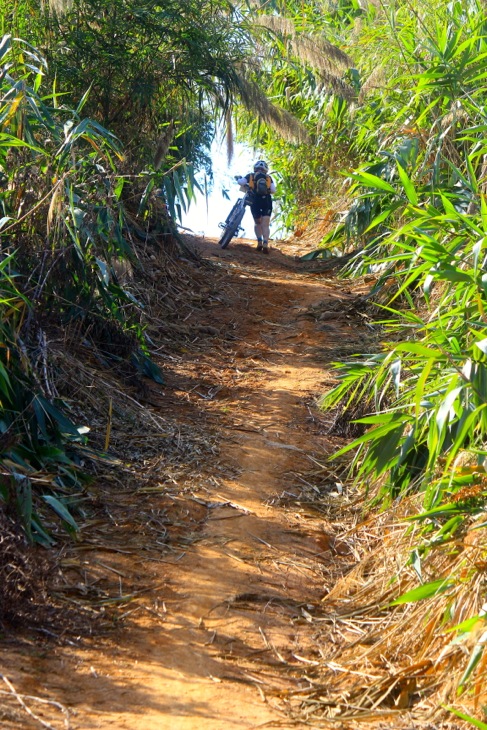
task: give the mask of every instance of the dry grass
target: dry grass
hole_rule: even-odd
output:
[[[485,641],[485,621],[481,620],[470,633],[452,631],[453,627],[482,612],[485,601],[485,528],[478,532],[467,531],[459,538],[429,552],[421,561],[422,581],[409,562],[411,552],[422,540],[405,520],[410,514],[418,514],[417,497],[410,499],[380,515],[375,513],[340,532],[335,539],[348,544],[355,558],[355,566],[336,564],[335,584],[323,601],[323,615],[314,618],[317,626],[316,643],[318,660],[306,673],[308,688],[292,698],[293,716],[302,718],[311,725],[344,727],[445,728],[470,727],[445,710],[443,706],[451,706],[471,716],[478,716],[487,699],[485,687],[487,660],[483,657],[463,689],[462,679],[473,651]],[[447,592],[425,600],[390,607],[392,600],[424,583],[453,577],[453,585]],[[335,514],[344,517],[341,505]]]
[[[66,496],[81,533],[106,507],[105,526],[100,535],[100,547],[110,532],[116,533],[116,510],[126,497],[157,491],[163,494],[173,491],[176,483],[181,491],[190,480],[199,478],[205,484],[204,465],[211,463],[215,480],[219,471],[215,433],[205,422],[198,423],[190,418],[181,423],[180,415],[168,408],[163,388],[141,375],[129,359],[135,343],[116,327],[99,330],[75,323],[62,329],[46,320],[42,348],[41,376],[43,385],[52,398],[62,400],[66,413],[75,424],[89,427],[89,446],[75,446],[82,468],[91,480]],[[213,292],[207,284],[208,267],[197,259],[181,261],[174,241],[149,236],[137,245],[133,277],[122,284],[144,306],[140,320],[155,343],[152,357],[164,373],[166,363],[184,356],[185,347],[198,348],[198,340],[205,344],[203,305],[213,296],[222,296],[218,288]],[[40,548],[29,546],[19,525],[0,511],[1,560],[0,565],[0,623],[27,629],[47,626],[54,636],[75,624],[75,617],[66,607],[65,598],[71,590],[71,579],[65,581],[62,573],[53,572]],[[44,527],[57,542],[50,561],[61,560],[71,540],[42,500],[35,500]],[[133,520],[135,541],[139,530],[150,529],[164,542],[165,524],[160,515],[146,514],[142,507]],[[88,584],[68,600],[83,617],[92,589]],[[111,596],[110,587],[99,594],[106,600]],[[115,534],[115,541],[127,542],[127,536]],[[211,279],[217,287],[218,274],[215,270]],[[38,474],[35,482],[42,483],[43,475]],[[51,483],[50,475],[45,476],[46,485]]]
[[[53,576],[56,572],[56,557],[52,554],[48,555],[44,550],[28,543],[24,533],[16,517],[9,514],[9,508],[4,506],[0,508],[0,626],[2,633],[9,636],[30,635],[38,638],[55,637],[61,641],[71,641],[67,638],[76,634],[78,638],[91,634],[93,629],[93,616],[83,611],[74,611],[56,598],[53,591]],[[104,629],[104,624],[98,626],[98,630]]]
[[[302,677],[309,684],[290,699],[290,712],[295,722],[319,727],[432,729],[472,727],[444,709],[449,706],[485,722],[487,658],[484,654],[466,680],[462,679],[475,652],[480,651],[485,641],[485,620],[480,620],[471,632],[451,631],[454,627],[486,610],[485,572],[487,568],[486,528],[477,529],[485,520],[481,514],[472,517],[460,533],[442,545],[428,547],[428,536],[421,535],[406,518],[421,512],[421,495],[408,498],[382,513],[362,511],[350,498],[327,497],[326,491],[344,475],[332,480],[328,464],[323,470],[305,477],[312,486],[305,501],[320,511],[334,527],[334,542],[348,546],[346,558],[334,559],[330,579],[332,588],[323,601],[323,615],[313,617],[316,628],[316,655]],[[396,606],[389,605],[397,597],[429,581],[452,578],[452,586],[446,592],[428,599]],[[327,219],[305,231],[298,231],[297,240],[317,245],[330,226]],[[421,579],[410,563],[411,552],[419,547],[421,559]],[[317,307],[310,315],[319,320],[329,312]],[[335,421],[331,425],[333,435],[350,436],[343,429],[337,431]],[[339,313],[329,313],[335,318],[346,314],[342,305]],[[377,341],[369,344],[374,351],[378,346]],[[371,338],[376,340],[380,333],[371,333]],[[363,290],[371,287],[364,279]],[[328,264],[314,264],[323,270]],[[374,314],[365,310],[358,315]]]
[[[243,73],[238,78],[240,96],[246,107],[254,112],[280,136],[285,140],[292,143],[304,143],[309,142],[309,135],[304,125],[293,115],[278,105],[271,103],[267,97],[256,83],[246,78]]]
[[[317,70],[327,75],[332,74],[338,79],[338,74],[354,66],[353,60],[342,50],[327,41],[321,36],[298,33],[292,20],[278,15],[259,15],[254,22],[286,37],[288,41],[293,54]],[[353,94],[353,90],[348,86],[348,91]]]

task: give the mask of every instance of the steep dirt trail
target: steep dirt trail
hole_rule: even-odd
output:
[[[168,554],[147,541],[138,555],[125,555],[119,541],[111,553],[102,550],[86,553],[87,570],[94,560],[118,574],[123,591],[143,590],[141,599],[124,612],[130,623],[102,638],[37,651],[24,647],[11,656],[7,675],[18,693],[48,699],[69,711],[68,725],[59,706],[30,703],[36,714],[54,728],[140,730],[225,730],[264,727],[300,727],[286,717],[286,693],[299,688],[303,669],[315,653],[311,615],[327,589],[327,567],[337,556],[331,553],[327,520],[299,504],[298,496],[308,474],[331,448],[314,397],[323,392],[327,365],[351,331],[347,322],[320,324],[305,314],[310,306],[323,301],[347,300],[348,293],[322,276],[305,274],[278,250],[266,259],[241,242],[220,253],[213,241],[199,242],[203,255],[217,264],[229,279],[225,299],[207,311],[210,346],[174,359],[164,394],[159,396],[159,407],[176,413],[184,421],[206,421],[219,436],[219,479],[205,479],[172,498],[173,512],[181,526]],[[20,710],[22,718],[6,713],[3,728],[39,727],[39,723]],[[154,511],[166,503],[157,489],[140,499]],[[139,501],[121,496],[128,528]],[[230,342],[218,339],[221,331],[236,333]],[[211,463],[202,466],[202,473],[211,474]]]

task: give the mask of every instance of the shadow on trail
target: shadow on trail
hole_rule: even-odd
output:
[[[219,259],[223,262],[247,264],[268,270],[286,270],[295,274],[322,274],[331,276],[354,257],[360,254],[361,248],[342,255],[325,258],[318,257],[312,260],[303,260],[304,251],[299,241],[292,243],[284,240],[270,241],[270,253],[266,255],[257,251],[255,240],[246,238],[237,238],[233,240],[229,247],[223,250],[218,246],[217,239],[187,236],[186,240],[201,253],[210,260],[214,261]],[[306,253],[310,253],[317,245],[308,244]]]

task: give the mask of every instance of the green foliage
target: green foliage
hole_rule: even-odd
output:
[[[469,723],[480,730],[487,730],[487,724],[453,708],[444,706],[446,710],[451,713],[463,720]]]
[[[329,234],[327,245],[356,248],[344,276],[374,275],[375,282],[368,299],[375,303],[381,340],[378,352],[360,354],[336,366],[337,384],[322,399],[323,408],[341,407],[353,414],[360,406],[362,434],[334,456],[352,455],[351,472],[358,486],[372,494],[372,502],[386,508],[408,497],[408,518],[412,545],[408,568],[416,573],[421,584],[400,595],[390,606],[420,601],[435,602],[446,621],[450,609],[482,581],[483,565],[461,557],[466,533],[485,526],[484,514],[487,495],[487,338],[486,326],[487,288],[487,237],[485,111],[485,10],[480,3],[414,4],[417,11],[405,19],[402,7],[390,8],[389,55],[400,49],[378,106],[372,93],[354,115],[364,124],[356,138],[352,118],[344,120],[359,164],[345,174],[348,198],[347,211],[338,227]],[[465,643],[466,660],[457,685],[458,694],[480,687],[485,659],[484,611],[459,623],[454,643]],[[454,714],[480,728],[485,724],[453,709]],[[455,567],[445,575],[445,561],[457,556]],[[430,569],[441,564],[439,575]]]
[[[3,465],[0,498],[18,507],[28,535],[48,545],[50,541],[37,512],[48,504],[69,530],[77,529],[65,497],[86,478],[79,469],[78,447],[84,445],[86,428],[80,428],[66,415],[67,405],[54,396],[47,373],[47,354],[42,320],[63,326],[78,319],[79,331],[105,328],[117,333],[126,355],[139,349],[137,364],[148,375],[160,380],[156,366],[147,362],[138,304],[130,293],[122,288],[110,270],[110,261],[134,256],[124,233],[128,225],[121,197],[123,180],[115,172],[115,161],[122,158],[118,139],[96,121],[81,117],[78,111],[61,106],[58,93],[41,97],[41,85],[46,64],[42,56],[28,43],[5,36],[0,41],[1,78],[0,83],[0,239],[3,245],[0,266],[0,453]],[[125,355],[112,348],[113,358]]]
[[[351,193],[357,196],[347,216],[343,230],[345,235],[366,238],[364,253],[351,264],[351,273],[381,272],[374,292],[378,293],[386,285],[394,290],[385,308],[390,317],[382,325],[391,332],[407,331],[407,340],[385,342],[383,354],[342,365],[340,383],[323,401],[328,406],[372,393],[369,404],[376,414],[360,421],[371,429],[340,453],[357,448],[355,460],[358,478],[385,478],[381,494],[393,498],[414,488],[424,489],[426,510],[441,502],[442,487],[461,450],[470,449],[481,462],[487,424],[486,405],[487,401],[486,340],[484,321],[486,287],[484,270],[486,230],[485,206],[476,172],[478,161],[487,153],[483,133],[483,112],[477,101],[476,79],[484,52],[483,27],[478,18],[468,17],[468,32],[477,31],[465,39],[463,24],[466,20],[462,9],[458,4],[452,17],[437,26],[435,36],[427,38],[432,65],[414,76],[415,136],[404,137],[400,129],[390,152],[382,150],[382,159],[351,174]],[[456,97],[460,89],[468,92],[468,110],[459,106]],[[392,307],[393,301],[408,306],[405,312]],[[478,206],[478,216],[466,213],[473,206]],[[461,129],[455,123],[460,116],[464,122]],[[430,135],[425,140],[426,124]]]
[[[194,166],[211,171],[207,154],[216,115],[227,112],[236,96],[259,103],[268,115],[281,120],[281,114],[247,78],[243,62],[254,53],[243,15],[225,0],[198,2],[139,0],[75,0],[69,3],[51,3],[0,0],[4,37],[0,44],[0,235],[5,259],[0,274],[6,293],[0,314],[5,323],[2,339],[5,371],[9,378],[2,404],[5,411],[5,440],[0,442],[6,466],[3,499],[12,501],[14,495],[30,536],[49,542],[36,512],[40,494],[31,479],[32,471],[48,469],[52,477],[44,483],[67,490],[80,479],[72,446],[85,438],[64,415],[65,404],[56,402],[47,377],[39,377],[37,365],[46,358],[42,326],[44,312],[59,327],[76,321],[79,334],[89,330],[92,337],[106,343],[104,356],[116,361],[129,358],[135,369],[162,383],[162,375],[147,356],[140,304],[117,278],[113,264],[122,258],[134,261],[129,234],[134,216],[149,226],[161,226],[159,211],[166,205],[171,216],[180,219],[195,194]],[[55,491],[41,502],[48,504],[71,530],[76,528],[63,495]],[[12,38],[25,36],[44,51],[40,53],[35,46]]]
[[[279,176],[280,219],[286,229],[292,228],[295,224],[308,225],[309,220],[322,215],[324,207],[335,207],[342,196],[343,184],[339,177],[339,171],[359,165],[361,156],[377,150],[380,143],[377,132],[379,121],[385,122],[395,115],[393,111],[381,102],[383,81],[378,72],[373,54],[380,51],[385,64],[384,53],[391,53],[391,68],[395,67],[398,50],[384,42],[384,36],[390,37],[390,29],[382,13],[379,18],[371,4],[365,12],[358,3],[348,2],[328,6],[321,3],[281,3],[263,4],[257,19],[257,45],[260,61],[258,73],[273,98],[300,120],[307,130],[311,141],[298,147],[292,140],[287,142],[275,134],[272,125],[266,127],[243,111],[238,116],[238,130],[245,138],[264,148]],[[361,97],[373,69],[377,79],[369,85],[368,96]],[[355,26],[355,20],[360,18],[360,23],[366,21],[362,31]]]
[[[246,53],[247,44],[235,11],[227,1],[165,0],[161,3],[153,0],[73,0],[61,14],[49,9],[49,4],[24,0],[24,9],[13,16],[6,12],[13,29],[21,14],[24,26],[30,16],[29,37],[45,49],[48,63],[48,77],[68,93],[75,104],[91,89],[85,101],[85,113],[116,133],[123,143],[129,158],[148,163],[158,157],[162,145],[168,168],[183,157],[207,168],[208,161],[204,151],[210,140],[215,109],[225,109],[239,85],[236,67]]]
[[[398,597],[398,598],[391,602],[391,606],[399,605],[424,600],[436,596],[448,590],[453,584],[453,582],[448,580],[440,579],[420,586]]]

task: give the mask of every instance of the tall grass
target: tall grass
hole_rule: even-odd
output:
[[[124,178],[117,173],[116,162],[124,159],[117,139],[96,121],[82,117],[83,99],[75,110],[64,106],[59,92],[43,94],[41,90],[47,62],[32,45],[7,35],[0,40],[0,389],[1,408],[0,429],[0,455],[1,461],[0,498],[20,510],[28,536],[46,544],[51,541],[38,516],[41,505],[52,507],[69,531],[77,528],[68,506],[70,492],[84,480],[76,445],[86,443],[85,430],[71,418],[65,404],[58,398],[51,378],[45,326],[65,327],[76,320],[79,334],[92,328],[118,333],[128,353],[138,351],[138,362],[143,364],[145,343],[136,300],[118,282],[110,265],[118,259],[134,260],[133,250],[125,234],[128,227],[123,199]],[[154,365],[149,371],[157,378],[161,377]]]
[[[425,506],[430,509],[438,500],[459,454],[468,449],[475,463],[483,464],[487,400],[485,315],[487,280],[485,273],[487,209],[483,193],[483,159],[487,152],[483,106],[477,84],[485,50],[482,10],[474,17],[470,16],[467,35],[464,10],[458,6],[452,19],[438,24],[434,35],[428,34],[429,66],[415,74],[408,111],[416,110],[406,137],[402,126],[405,106],[397,117],[395,134],[389,129],[388,150],[384,146],[378,159],[351,174],[355,199],[343,227],[343,234],[361,235],[366,246],[351,265],[351,274],[377,272],[376,294],[385,289],[393,293],[382,300],[384,332],[389,334],[382,353],[340,366],[341,382],[323,401],[328,406],[371,393],[369,400],[371,415],[361,421],[371,428],[347,450],[357,448],[355,459],[358,477],[385,478],[382,493],[392,498],[413,488],[425,490]],[[357,210],[363,211],[361,224],[356,223]],[[417,44],[410,61],[416,63]]]
[[[396,30],[406,72],[382,98],[384,124],[370,125],[366,134],[379,142],[376,153],[349,175],[351,204],[341,226],[329,238],[333,246],[341,238],[363,248],[349,264],[348,277],[373,273],[376,282],[369,298],[376,306],[382,337],[379,352],[361,354],[336,366],[337,384],[321,399],[324,409],[340,405],[352,413],[358,401],[366,415],[358,420],[365,432],[334,455],[352,454],[351,474],[359,486],[370,485],[369,498],[384,508],[414,494],[417,511],[407,518],[418,527],[410,564],[418,566],[429,553],[442,549],[452,556],[452,573],[446,582],[443,574],[399,597],[397,603],[431,599],[450,585],[465,593],[478,582],[482,568],[461,560],[461,544],[469,529],[482,527],[487,495],[487,239],[485,90],[486,16],[481,3],[451,4],[451,15],[431,14],[427,19],[418,14],[416,25]],[[458,693],[481,681],[475,672],[485,646],[476,645],[461,677]],[[479,623],[480,603],[465,628],[465,636]],[[452,597],[444,596],[445,623]]]

